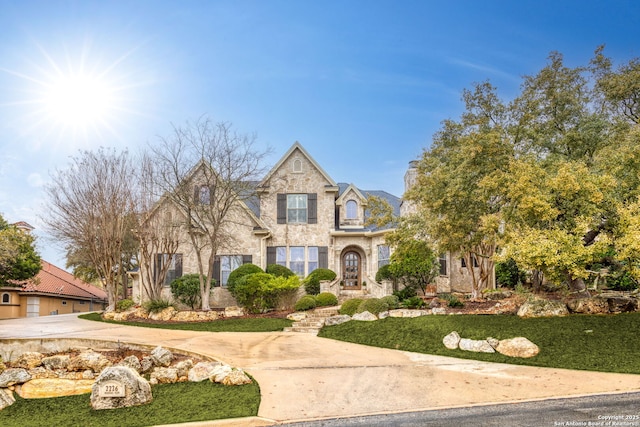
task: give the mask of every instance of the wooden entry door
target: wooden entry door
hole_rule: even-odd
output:
[[[360,256],[357,252],[351,251],[344,254],[342,262],[343,268],[343,275],[342,275],[345,287],[345,289],[358,290],[361,288],[361,263]]]

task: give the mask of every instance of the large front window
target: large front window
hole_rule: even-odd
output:
[[[156,261],[156,275],[160,274],[162,270],[166,271],[164,282],[163,281],[164,286],[169,286],[173,280],[182,276],[182,254],[178,253],[179,254],[157,254]]]
[[[307,194],[287,194],[287,219],[288,223],[307,223]]]
[[[243,260],[241,255],[230,255],[224,256],[220,256],[220,278],[222,286],[226,286],[230,273],[242,265]]]
[[[311,273],[313,271],[318,268],[318,260],[319,258],[318,253],[319,255],[318,247],[308,247],[308,268],[307,275]]]
[[[305,274],[305,247],[290,247],[290,258],[289,269],[302,278]]]

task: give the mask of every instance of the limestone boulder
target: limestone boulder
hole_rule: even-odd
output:
[[[287,315],[287,319],[297,322],[303,320],[307,318],[307,313],[303,312],[295,312]]]
[[[97,410],[106,409],[111,409],[142,405],[151,402],[153,398],[150,384],[134,370],[128,367],[122,366],[114,366],[104,369],[93,385],[90,399],[92,408]],[[113,389],[119,390],[123,389],[124,396],[113,396],[109,395]],[[106,387],[113,387],[111,390]]]
[[[518,337],[510,339],[501,340],[495,350],[504,355],[511,357],[528,358],[536,356],[539,352],[539,347],[526,338],[524,337]]]
[[[210,321],[218,320],[220,317],[219,311],[215,311],[211,310],[212,311],[202,312],[198,313],[203,317],[203,320]]]
[[[0,388],[0,410],[1,410],[15,403],[15,398],[12,391],[8,389],[2,388]]]
[[[187,376],[189,381],[194,382],[199,382],[210,378],[212,375],[216,367],[223,365],[219,362],[199,362],[192,367],[189,371]]]
[[[458,347],[462,350],[473,352],[491,353],[495,353],[495,349],[485,340],[475,340],[464,338],[460,339]]]
[[[325,321],[325,326],[332,326],[340,324],[345,323],[352,320],[350,315],[336,315],[334,316],[328,317]]]
[[[607,297],[608,308],[611,313],[633,312],[638,310],[638,299],[626,296]]]
[[[45,368],[49,370],[55,371],[56,370],[67,369],[70,361],[70,355],[55,355],[53,356],[46,357],[42,359],[42,363]]]
[[[172,319],[173,321],[186,322],[197,322],[202,320],[203,319],[199,316],[200,312],[190,311],[179,311],[174,315]]]
[[[140,361],[141,367],[141,373],[147,373],[154,367],[154,363],[153,359],[149,356],[144,356],[142,360]]]
[[[243,370],[239,369],[233,369],[222,381],[223,385],[231,386],[249,384],[253,381],[246,375],[246,374]]]
[[[49,378],[45,379],[33,379],[16,388],[16,392],[23,398],[27,399],[34,398],[48,398],[65,396],[82,394],[91,392],[94,381],[91,379],[79,380],[75,380],[55,378]]]
[[[460,346],[459,345],[461,338],[459,334],[455,331],[454,331],[446,335],[443,339],[443,343],[447,349],[452,349],[450,350],[456,349]]]
[[[221,365],[216,366],[211,373],[210,377],[210,381],[218,383],[222,383],[227,376],[231,373],[233,369],[229,365],[223,364],[219,364]]]
[[[133,369],[137,372],[142,372],[142,366],[140,361],[135,355],[131,355],[126,357],[117,365],[121,366],[125,366],[129,367]]]
[[[194,365],[192,359],[188,359],[186,360],[181,361],[174,365],[175,370],[176,369],[179,382],[180,381],[186,381],[189,373],[190,369],[192,369]]]
[[[103,312],[102,317],[103,319],[109,321],[113,321],[115,318],[116,312],[114,311]]]
[[[154,350],[152,350],[150,354],[151,358],[156,366],[162,366],[166,367],[172,364],[173,356],[172,352],[158,345]]]
[[[149,314],[148,318],[152,320],[161,321],[167,321],[171,320],[174,315],[175,315],[177,311],[174,307],[170,306],[158,312]]]
[[[396,317],[409,318],[418,317],[430,314],[432,312],[424,310],[404,309],[395,309],[389,311],[389,317]]]
[[[602,314],[609,313],[609,306],[607,301],[605,298],[597,297],[591,298],[581,298],[570,300],[567,304],[569,311],[573,313],[588,314]]]
[[[560,301],[541,299],[535,299],[526,302],[519,308],[517,315],[524,318],[526,318],[560,316],[565,316],[569,314],[569,312],[566,304]]]
[[[58,378],[61,372],[67,372],[62,370],[55,371],[47,369],[43,366],[38,367],[34,368],[28,370],[29,374],[30,374],[32,379],[49,378]]]
[[[389,317],[389,310],[378,313],[378,319],[380,319],[381,320]]]
[[[365,321],[374,321],[378,320],[378,317],[374,314],[371,313],[367,311],[362,312],[354,314],[352,317],[352,320]]]
[[[41,353],[37,352],[24,352],[17,358],[13,364],[14,367],[27,369],[27,370],[38,367],[42,365],[42,360],[45,356]]]
[[[82,352],[76,356],[71,358],[67,367],[68,371],[80,371],[91,370],[95,372],[100,372],[107,367],[112,365],[110,360],[102,354],[90,349]]]
[[[150,379],[150,383],[155,384],[162,384],[173,383],[177,382],[178,378],[177,368],[167,367],[157,367],[151,372]]]
[[[443,307],[436,307],[431,309],[431,313],[435,315],[442,315],[446,314],[446,309]]]
[[[12,386],[16,384],[21,384],[29,381],[32,377],[26,369],[22,368],[8,368],[0,374],[0,388],[4,388]]]
[[[228,307],[226,307],[224,311],[224,317],[240,317],[244,315],[244,311],[242,307],[232,306]]]

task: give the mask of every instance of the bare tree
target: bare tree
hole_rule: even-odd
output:
[[[131,223],[132,205],[131,184],[133,180],[133,165],[127,151],[117,153],[113,150],[101,148],[97,152],[81,151],[78,157],[73,157],[69,168],[55,171],[52,175],[52,181],[45,189],[48,199],[48,208],[42,218],[54,240],[65,248],[78,248],[85,251],[86,256],[101,279],[108,296],[109,305],[107,310],[113,310],[115,306],[119,281],[126,268],[123,261],[124,248]]]
[[[200,281],[202,310],[210,310],[209,297],[215,257],[219,250],[232,250],[237,247],[233,232],[239,218],[243,218],[243,203],[255,194],[255,182],[264,172],[262,163],[269,150],[259,151],[254,148],[255,136],[237,133],[228,122],[215,123],[205,116],[193,123],[188,123],[182,127],[175,127],[170,137],[160,139],[159,144],[151,147],[153,162],[158,169],[156,184],[162,191],[165,198],[173,204],[179,213],[173,221],[182,220],[182,228],[187,236],[196,259]]]
[[[143,152],[139,164],[137,183],[136,200],[138,222],[135,228],[134,233],[139,243],[138,261],[140,268],[140,280],[144,298],[152,300],[160,298],[162,289],[171,264],[167,262],[158,262],[158,256],[167,257],[173,257],[177,252],[179,245],[179,223],[174,221],[170,205],[166,206],[167,197],[162,197],[158,200],[156,168],[151,157]]]

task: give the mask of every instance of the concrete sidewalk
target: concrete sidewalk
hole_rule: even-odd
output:
[[[229,420],[225,423],[200,423],[196,425],[267,425],[277,422],[421,410],[594,394],[640,391],[640,376],[519,366],[481,362],[370,347],[325,339],[301,333],[209,333],[140,328],[92,322],[78,319],[75,314],[0,321],[0,338],[77,337],[166,346],[207,355],[249,372],[260,383],[262,398],[259,415],[262,419]]]

